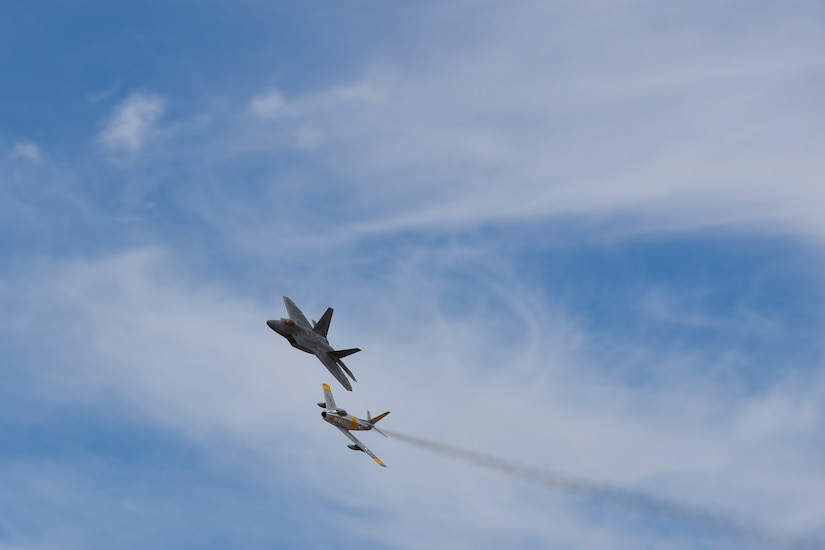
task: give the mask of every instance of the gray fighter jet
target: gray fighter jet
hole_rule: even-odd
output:
[[[305,352],[316,355],[333,376],[348,390],[352,392],[352,387],[344,372],[354,381],[357,381],[352,373],[340,359],[360,351],[359,347],[343,350],[334,350],[327,340],[327,334],[333,312],[333,308],[328,308],[317,323],[313,321],[311,325],[302,312],[288,297],[284,296],[283,298],[289,317],[278,320],[268,320],[267,325],[273,330],[287,339],[292,346]]]
[[[325,401],[317,403],[318,406],[325,409],[321,414],[324,420],[333,425],[337,428],[354,443],[346,446],[352,450],[362,451],[369,455],[374,461],[383,467],[387,466],[349,431],[351,430],[374,430],[386,437],[374,424],[389,414],[389,410],[375,417],[371,417],[369,411],[367,411],[367,420],[360,419],[348,414],[346,410],[337,408],[329,385],[322,383]]]

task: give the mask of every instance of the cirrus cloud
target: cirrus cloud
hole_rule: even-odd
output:
[[[164,113],[166,105],[163,99],[159,96],[151,94],[134,93],[117,106],[103,129],[98,135],[98,141],[107,150],[134,153],[140,151],[155,128],[157,122]]]

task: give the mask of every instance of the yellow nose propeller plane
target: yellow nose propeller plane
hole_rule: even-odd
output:
[[[360,419],[348,414],[346,410],[337,408],[329,384],[322,384],[325,401],[317,403],[319,407],[326,409],[320,414],[324,420],[333,425],[337,428],[354,443],[348,446],[349,449],[363,451],[371,457],[381,466],[385,467],[387,466],[350,432],[350,430],[362,430],[362,431],[374,429],[386,437],[385,434],[375,427],[376,423],[389,414],[389,410],[373,418],[370,415],[369,411],[367,411],[367,420]]]

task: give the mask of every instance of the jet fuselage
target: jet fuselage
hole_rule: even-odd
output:
[[[321,414],[323,419],[337,428],[347,437],[352,441],[352,444],[347,446],[350,450],[366,452],[374,461],[383,467],[387,466],[376,456],[361,442],[349,431],[366,431],[374,429],[386,437],[386,435],[379,429],[374,424],[388,415],[389,411],[383,413],[373,418],[367,410],[367,420],[360,419],[348,414],[345,410],[337,407],[329,384],[322,384],[324,392],[324,402],[318,402],[318,406],[325,409]]]
[[[352,387],[346,375],[355,380],[354,376],[341,359],[359,351],[359,348],[336,350],[330,345],[326,337],[333,312],[332,308],[328,308],[318,321],[311,324],[301,311],[288,297],[284,296],[283,298],[289,317],[278,320],[267,320],[267,326],[288,340],[291,346],[310,354],[314,354],[346,390],[351,391]]]
[[[276,332],[287,339],[292,346],[304,352],[317,355],[321,353],[325,354],[333,350],[327,339],[322,335],[314,331],[305,329],[299,326],[291,319],[282,318],[279,320],[271,320],[267,321],[267,325]]]
[[[333,411],[323,411],[321,414],[324,420],[333,425],[338,426],[346,430],[371,430],[374,426],[366,421],[344,413],[340,414]]]

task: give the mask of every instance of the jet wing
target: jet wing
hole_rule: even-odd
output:
[[[323,389],[324,393],[325,405],[327,410],[333,410],[337,409],[331,390],[330,386],[327,384],[322,384]]]
[[[367,454],[376,462],[383,467],[387,466],[376,456],[362,443],[349,431],[339,426],[335,426],[350,439],[359,448]]]
[[[334,358],[324,352],[321,352],[316,354],[316,355],[328,370],[341,384],[345,388],[349,391],[352,391],[352,386],[342,370]]]
[[[300,326],[304,328],[312,330],[312,327],[307,319],[302,312],[288,297],[284,296],[283,300],[287,310],[289,317],[293,320]]]

